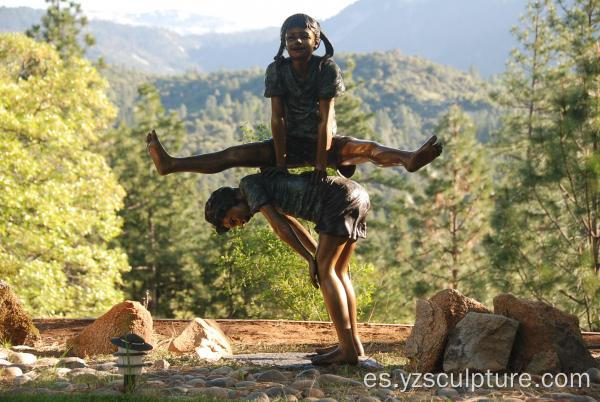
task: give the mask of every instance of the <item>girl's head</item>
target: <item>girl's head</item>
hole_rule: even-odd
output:
[[[279,61],[283,60],[283,52],[286,47],[286,34],[290,29],[297,28],[310,30],[315,35],[315,46],[314,50],[316,50],[320,44],[321,39],[324,43],[326,48],[326,53],[324,56],[323,61],[328,58],[332,57],[334,53],[334,50],[332,45],[321,29],[317,20],[305,14],[294,14],[286,19],[283,24],[280,31],[280,46],[277,54],[274,59],[279,62]]]
[[[205,219],[216,228],[217,233],[221,234],[226,232],[230,229],[237,226],[242,226],[249,221],[252,215],[247,204],[239,194],[239,190],[231,187],[222,187],[213,192],[207,201],[205,207]]]

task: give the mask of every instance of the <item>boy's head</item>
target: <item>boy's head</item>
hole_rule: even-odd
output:
[[[286,34],[289,30],[298,28],[302,30],[307,29],[311,31],[314,35],[314,39],[315,43],[314,50],[316,50],[320,44],[321,39],[325,43],[326,51],[324,58],[325,59],[333,56],[334,50],[328,39],[322,31],[318,21],[308,15],[299,13],[300,14],[295,14],[287,18],[282,25],[280,32],[280,47],[277,54],[274,59],[278,61],[283,60],[283,52],[286,47]]]
[[[205,204],[205,219],[216,228],[217,233],[221,234],[226,232],[233,227],[242,226],[250,219],[252,215],[247,204],[239,195],[238,189],[227,187],[222,187],[213,192]]]

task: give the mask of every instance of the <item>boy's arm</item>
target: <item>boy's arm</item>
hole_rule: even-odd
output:
[[[326,172],[327,162],[327,154],[331,147],[333,131],[334,105],[334,98],[330,98],[328,99],[319,99],[320,119],[318,130],[317,148],[316,157],[316,169],[324,174]]]
[[[276,161],[276,166],[279,168],[286,168],[286,135],[287,133],[284,113],[283,98],[279,96],[273,96],[271,99],[271,127],[274,144]]]
[[[303,258],[308,262],[310,280],[315,288],[319,288],[319,281],[316,260],[307,248],[302,243],[286,219],[270,204],[265,204],[260,209],[261,213],[264,215],[278,237],[291,247]]]
[[[293,217],[288,215],[277,209],[277,210],[281,215],[288,223],[304,247],[310,251],[315,256],[317,248],[317,243],[305,227],[297,220]]]

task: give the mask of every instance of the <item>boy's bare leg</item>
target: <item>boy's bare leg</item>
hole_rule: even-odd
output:
[[[328,312],[333,322],[339,341],[339,347],[331,353],[316,356],[312,358],[313,364],[330,364],[334,363],[349,364],[356,364],[358,360],[358,356],[355,350],[347,298],[343,285],[335,272],[335,267],[339,258],[343,251],[348,240],[347,238],[323,234],[320,236],[316,259],[319,272],[320,286]]]
[[[356,241],[347,242],[347,243],[337,261],[335,268],[336,274],[342,283],[346,294],[348,305],[350,319],[354,346],[358,356],[364,356],[364,349],[359,336],[357,326],[357,305],[355,293],[349,275],[349,264],[350,258],[356,246]],[[334,345],[326,348],[316,349],[316,354],[326,354],[335,351],[338,347],[338,345]]]
[[[180,158],[169,155],[161,144],[155,131],[154,130],[148,134],[146,139],[148,151],[159,174],[164,175],[177,172],[186,172],[203,173],[207,174],[220,172],[233,167],[260,167],[272,165],[274,160],[274,151],[272,146],[268,143],[260,142],[245,144],[228,148],[222,151]]]
[[[375,142],[355,139],[347,142],[340,150],[339,160],[343,165],[364,163],[369,161],[379,166],[386,167],[402,165],[410,172],[415,172],[432,161],[440,155],[442,151],[442,145],[437,142],[437,137],[433,136],[417,150],[412,152],[408,151],[404,151],[384,146]]]

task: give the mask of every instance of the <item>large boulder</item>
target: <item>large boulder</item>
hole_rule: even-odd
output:
[[[182,353],[195,352],[199,357],[210,360],[217,360],[224,356],[232,354],[232,349],[229,341],[227,337],[222,331],[217,323],[213,320],[206,320],[199,318],[194,318],[188,325],[181,334],[172,340],[169,345],[168,350],[175,353]]]
[[[563,312],[543,302],[522,299],[508,294],[500,294],[493,299],[495,313],[517,320],[520,324],[516,337],[509,367],[512,371],[525,371],[535,374],[549,372],[553,373],[562,372],[568,373],[577,372],[583,372],[596,365],[584,343],[579,326],[579,321],[576,316]]]
[[[0,279],[0,340],[9,341],[12,345],[33,344],[39,337],[39,331],[33,324],[32,320],[25,310],[10,286],[5,282]]]
[[[152,343],[153,339],[153,322],[150,312],[143,307],[139,302],[131,301],[125,301],[112,307],[110,310],[84,329],[79,335],[69,340],[67,344],[74,356],[82,357],[103,354],[110,354],[116,352],[117,347],[110,342],[111,338],[116,337],[120,337],[129,333],[134,333],[140,336],[148,343]]]
[[[449,334],[443,361],[443,371],[463,371],[467,369],[479,371],[497,371],[506,370],[519,323],[515,320],[499,315],[469,312],[456,326]]]
[[[442,361],[448,334],[465,315],[470,311],[485,313],[491,313],[488,309],[476,300],[466,297],[456,290],[452,289],[447,289],[439,292],[428,300],[418,300],[417,303],[415,323],[405,345],[405,354],[410,359],[409,368],[414,371],[421,372],[435,372],[442,370]]]

